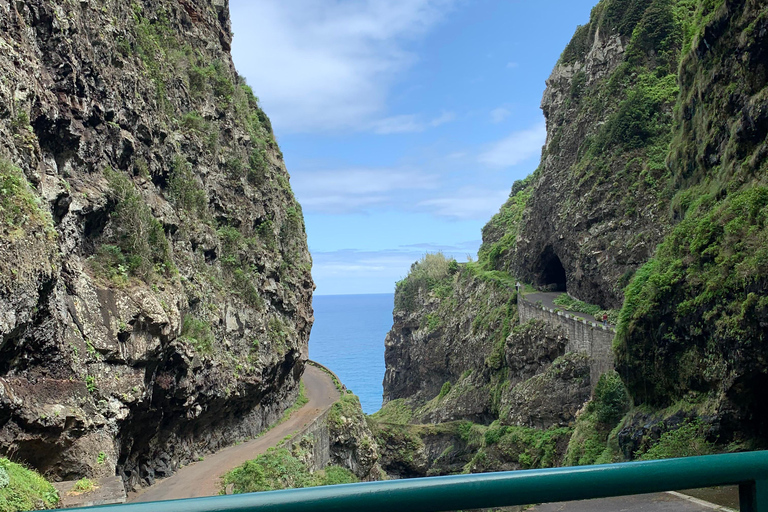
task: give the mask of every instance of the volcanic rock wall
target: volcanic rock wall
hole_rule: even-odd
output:
[[[208,451],[254,435],[275,420],[296,396],[312,322],[310,260],[301,210],[291,192],[286,171],[269,122],[250,89],[236,72],[229,53],[232,34],[225,0],[182,0],[0,1],[0,384],[0,452],[28,463],[56,479],[121,474],[129,487],[153,481]]]

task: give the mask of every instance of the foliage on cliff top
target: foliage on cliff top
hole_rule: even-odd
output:
[[[479,263],[490,270],[499,268],[499,261],[514,248],[515,242],[523,216],[524,211],[530,199],[533,189],[534,173],[523,180],[516,181],[513,185],[508,199],[500,209],[482,229],[483,242],[478,252]]]
[[[358,482],[358,480],[349,470],[336,466],[330,466],[322,470],[311,473],[305,464],[294,456],[285,448],[271,448],[266,453],[262,454],[227,473],[222,478],[223,487],[233,484],[235,494],[329,485]]]
[[[10,461],[6,458],[0,458],[0,512],[17,512],[29,510],[48,509],[55,508],[59,500],[58,494],[52,485],[36,472],[25,468],[18,464]]]
[[[358,397],[350,392],[342,394],[340,398],[332,405],[328,415],[328,423],[339,427],[343,426],[347,422],[354,421],[358,423],[365,423],[365,417]]]
[[[369,416],[370,419],[378,423],[405,424],[410,422],[414,415],[414,411],[404,399],[397,399],[388,402],[381,407],[382,408]]]
[[[422,259],[412,264],[408,275],[396,283],[395,300],[395,310],[412,311],[417,304],[417,300],[420,294],[433,292],[439,297],[443,298],[451,293],[451,276],[459,271],[459,266],[455,259],[448,258],[441,252],[425,254]]]

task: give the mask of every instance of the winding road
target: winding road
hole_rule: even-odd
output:
[[[135,493],[131,493],[128,498],[128,502],[145,502],[211,496],[219,494],[219,479],[225,473],[265,452],[268,448],[278,445],[283,438],[313,421],[335,402],[340,395],[331,378],[327,373],[314,366],[306,365],[302,379],[304,383],[308,401],[302,408],[296,411],[285,421],[253,440],[228,447],[208,456],[202,461],[191,464],[180,469],[172,476],[159,481],[153,485]]]
[[[545,292],[538,291],[534,292],[524,293],[522,297],[526,300],[534,304],[539,301],[541,301],[542,305],[551,309],[564,309],[560,306],[554,304],[554,300],[564,293],[562,292]],[[580,317],[598,323],[602,323],[602,320],[592,315],[580,312],[572,311],[565,311],[575,317]],[[612,327],[615,327],[611,324],[608,324]]]

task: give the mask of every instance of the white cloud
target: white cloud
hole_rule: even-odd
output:
[[[504,168],[511,167],[531,157],[539,154],[546,139],[546,128],[544,122],[542,122],[529,129],[514,132],[503,139],[493,144],[479,156],[479,162],[491,168]]]
[[[380,134],[390,134],[405,133],[422,132],[430,127],[436,127],[449,122],[455,119],[455,114],[452,112],[443,112],[441,115],[429,121],[424,122],[419,120],[416,115],[401,115],[385,118],[372,123],[373,132]]]
[[[436,127],[454,120],[456,116],[453,112],[443,112],[441,115],[433,119],[428,124],[433,127]]]
[[[463,187],[454,195],[421,201],[418,206],[425,208],[435,215],[455,219],[488,219],[498,211],[499,207],[509,196],[508,190],[483,190],[471,187]]]
[[[490,113],[491,119],[493,123],[499,123],[503,121],[508,118],[511,114],[510,110],[504,107],[500,107],[493,109]]]
[[[244,0],[231,0],[234,35],[233,54],[239,70],[248,80],[268,111],[277,130],[288,132],[321,131],[369,126],[372,120],[384,110],[388,90],[399,75],[415,62],[416,56],[408,50],[408,44],[424,35],[444,17],[456,0],[338,0],[331,2],[320,0],[262,0],[255,2]]]
[[[519,65],[517,62],[508,62],[506,66],[509,69],[514,69],[520,66]]]
[[[400,199],[405,191],[433,189],[439,185],[439,176],[400,169],[349,169],[342,170],[307,172],[295,172],[292,180],[293,188],[303,207],[309,211],[338,214],[360,211],[369,206],[392,204]]]

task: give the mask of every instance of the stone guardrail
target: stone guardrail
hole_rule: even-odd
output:
[[[586,320],[565,312],[530,302],[518,295],[518,310],[521,324],[533,319],[540,319],[551,327],[559,329],[568,340],[566,351],[588,354],[590,361],[590,377],[593,390],[601,374],[614,369],[614,359],[612,346],[615,335],[615,328]]]
[[[534,303],[518,296],[518,303],[523,302],[532,307],[538,308],[542,310],[571,320],[577,322],[583,323],[593,328],[600,329],[616,333],[616,329],[615,326],[608,325],[595,321],[591,321],[585,318],[578,316],[576,312],[572,312],[555,308],[550,308],[541,304]]]
[[[327,420],[328,415],[333,405],[333,403],[324,409],[314,420],[295,432],[287,439],[280,444],[290,450],[296,444],[301,443],[303,438],[307,436],[311,437],[311,445],[310,449],[312,453],[311,458],[307,461],[315,471],[322,469],[328,465],[330,461],[330,435]],[[346,392],[346,388],[336,374],[331,370],[325,366],[315,361],[307,360],[307,364],[315,367],[325,372],[335,380],[334,383],[338,382],[339,390],[342,394]]]

